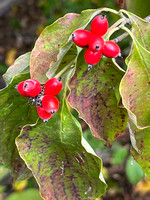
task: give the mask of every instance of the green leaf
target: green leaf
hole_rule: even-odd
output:
[[[47,80],[46,74],[49,70],[54,71],[50,69],[52,69],[59,65],[63,57],[68,51],[71,47],[72,46],[72,42],[70,41],[73,31],[80,28],[84,29],[86,27],[93,17],[103,11],[108,11],[113,12],[118,15],[118,12],[114,10],[106,8],[102,8],[104,9],[91,9],[83,11],[81,14],[71,13],[66,14],[64,17],[60,18],[51,25],[45,28],[37,40],[34,48],[31,54],[30,70],[31,76],[31,77],[36,79],[43,83]]]
[[[125,160],[128,154],[128,149],[124,147],[122,147],[122,146],[117,144],[116,147],[116,148],[112,156],[112,163],[113,165],[117,165],[122,164]]]
[[[135,126],[131,120],[130,119],[130,124],[129,128],[131,141],[133,147],[131,152],[134,158],[139,164],[144,171],[148,179],[149,178],[150,180],[150,153],[149,155],[150,149],[150,128],[140,129],[139,129]]]
[[[0,64],[0,74],[4,74],[7,70],[7,66],[3,64]]]
[[[39,194],[39,191],[37,189],[33,189],[32,187],[32,189],[28,189],[24,191],[18,192],[13,193],[8,196],[5,200],[21,200],[19,199],[24,200],[28,200],[26,199],[31,200],[42,200],[42,199]]]
[[[104,139],[108,145],[122,133],[126,129],[127,120],[126,109],[118,107],[119,95],[119,84],[123,74],[113,63],[111,59],[105,58],[101,59],[100,63],[96,65],[90,70],[88,72],[87,65],[84,59],[84,51],[82,51],[78,58],[77,67],[76,72],[72,79],[70,83],[70,87],[71,91],[69,98],[69,102],[73,108],[75,108],[79,113],[80,117],[86,121],[90,127],[92,132],[95,137],[100,139]]]
[[[85,131],[84,130],[83,136],[85,139],[90,145],[93,149],[95,151],[99,149],[105,149],[106,151],[107,147],[105,146],[105,142],[102,140],[100,140],[94,137],[89,129]]]
[[[145,16],[149,15],[150,11],[149,13],[150,3],[150,1],[148,0],[143,0],[145,1],[139,0],[140,1],[134,0],[126,0],[125,6],[126,4],[126,10],[127,10],[134,13],[143,18],[143,17],[147,17]]]
[[[150,23],[145,21],[134,15],[128,12],[125,12],[129,17],[131,21],[132,25],[132,33],[128,30],[124,28],[124,29],[128,31],[131,36],[133,40],[133,42],[130,54],[126,61],[128,68],[121,82],[120,87],[120,91],[123,101],[125,108],[134,115],[132,115],[133,117],[134,122],[137,126],[142,128],[150,126],[150,119],[149,121],[150,115],[150,61],[150,51],[149,53],[150,47]]]
[[[24,128],[19,136],[16,140],[17,147],[22,158],[26,163],[29,168],[32,172],[38,183],[41,191],[42,196],[45,200],[56,199],[87,199],[89,198],[94,199],[98,197],[104,193],[106,187],[105,183],[101,181],[99,177],[101,169],[102,164],[100,159],[96,156],[88,153],[81,143],[81,136],[82,132],[81,127],[79,123],[72,115],[69,111],[66,102],[67,85],[68,79],[74,71],[74,69],[69,69],[62,77],[64,83],[63,92],[59,94],[60,104],[60,108],[46,124],[41,120],[34,126],[28,126]]]
[[[132,157],[133,156],[130,156],[127,161],[126,166],[126,174],[129,181],[134,185],[138,183],[144,176],[144,173],[140,166]]]
[[[5,165],[0,164],[0,180],[1,182],[3,178],[9,174],[9,170],[5,167],[3,166]]]
[[[14,76],[15,76],[21,73],[25,73],[29,72],[29,66],[30,56],[30,52],[26,53],[22,55],[16,59],[13,65],[11,65],[3,76],[3,77],[7,84],[9,84]]]
[[[33,106],[29,105],[28,100],[28,98],[24,97],[19,94],[15,88],[16,85],[20,82],[29,78],[29,74],[21,74],[15,77],[14,77],[10,85],[4,89],[0,91],[0,145],[0,159],[5,165],[7,167],[11,170],[12,175],[14,175],[14,177],[19,179],[23,178],[28,177],[30,173],[26,166],[24,162],[20,157],[17,150],[15,143],[15,139],[19,134],[23,126],[29,123],[31,124],[35,123],[37,119],[36,108]]]

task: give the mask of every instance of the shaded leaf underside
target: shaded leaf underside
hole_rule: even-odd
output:
[[[14,64],[13,64],[9,67],[7,71],[4,75],[5,76],[3,76],[7,84],[9,84],[14,76],[15,76],[21,73],[25,73],[29,72],[30,55],[30,52],[26,53],[22,55],[15,60]]]

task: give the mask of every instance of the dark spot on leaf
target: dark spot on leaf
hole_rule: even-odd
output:
[[[131,78],[129,77],[133,76],[133,73],[130,69],[127,73],[127,78]]]
[[[118,133],[116,134],[115,134],[114,138],[116,139],[121,135]]]
[[[67,63],[67,61],[65,61],[61,63],[63,64],[63,65]]]

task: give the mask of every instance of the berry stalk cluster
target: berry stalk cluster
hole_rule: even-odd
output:
[[[102,55],[107,56],[105,57],[113,58],[117,57],[120,53],[120,49],[118,45],[115,42],[111,41],[105,41],[102,36],[104,36],[105,35],[107,31],[109,26],[106,16],[102,15],[98,15],[100,16],[95,17],[92,22],[91,25],[91,31],[79,29],[73,32],[72,37],[73,42],[78,46],[82,48],[87,48],[85,52],[85,60],[88,65],[93,65],[97,64],[100,60]]]
[[[63,85],[61,79],[62,78],[51,78],[45,83],[46,84],[41,86],[40,82],[34,79],[29,79],[25,81],[20,82],[17,86],[17,89],[20,94],[25,97],[28,97],[30,101],[30,102],[35,103],[35,104],[37,107],[37,112],[40,118],[43,119],[44,122],[48,121],[52,116],[59,108],[59,102],[56,96],[61,90]]]

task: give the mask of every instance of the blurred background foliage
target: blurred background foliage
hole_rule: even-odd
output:
[[[38,36],[46,26],[52,23],[57,19],[67,13],[75,12],[80,14],[82,10],[107,7],[117,10],[121,8],[126,9],[138,15],[143,18],[150,14],[150,0],[1,0],[0,3],[0,77],[0,89],[5,86],[2,76],[17,57],[29,51],[31,51]],[[104,165],[103,170],[104,177],[108,185],[108,189],[106,194],[100,199],[109,200],[130,200],[134,199],[139,200],[150,200],[150,182],[145,178],[144,173],[140,166],[136,163],[130,155],[130,140],[128,130],[125,131],[113,144],[111,148],[106,147],[103,141],[101,141],[93,137],[86,124],[81,119],[81,124],[84,132],[84,136],[99,157],[101,157]],[[34,178],[30,178],[29,180],[17,181],[13,180],[8,170],[4,166],[3,164],[0,164],[0,200],[18,200],[23,199],[34,200],[38,200],[42,199],[38,192],[38,186]],[[122,48],[123,59],[128,55],[130,47],[130,38],[128,37],[118,45]],[[109,14],[108,16],[109,24],[112,25],[118,18],[114,15]],[[125,64],[122,60],[118,61],[124,69],[126,68]],[[115,38],[120,32],[113,35]]]

